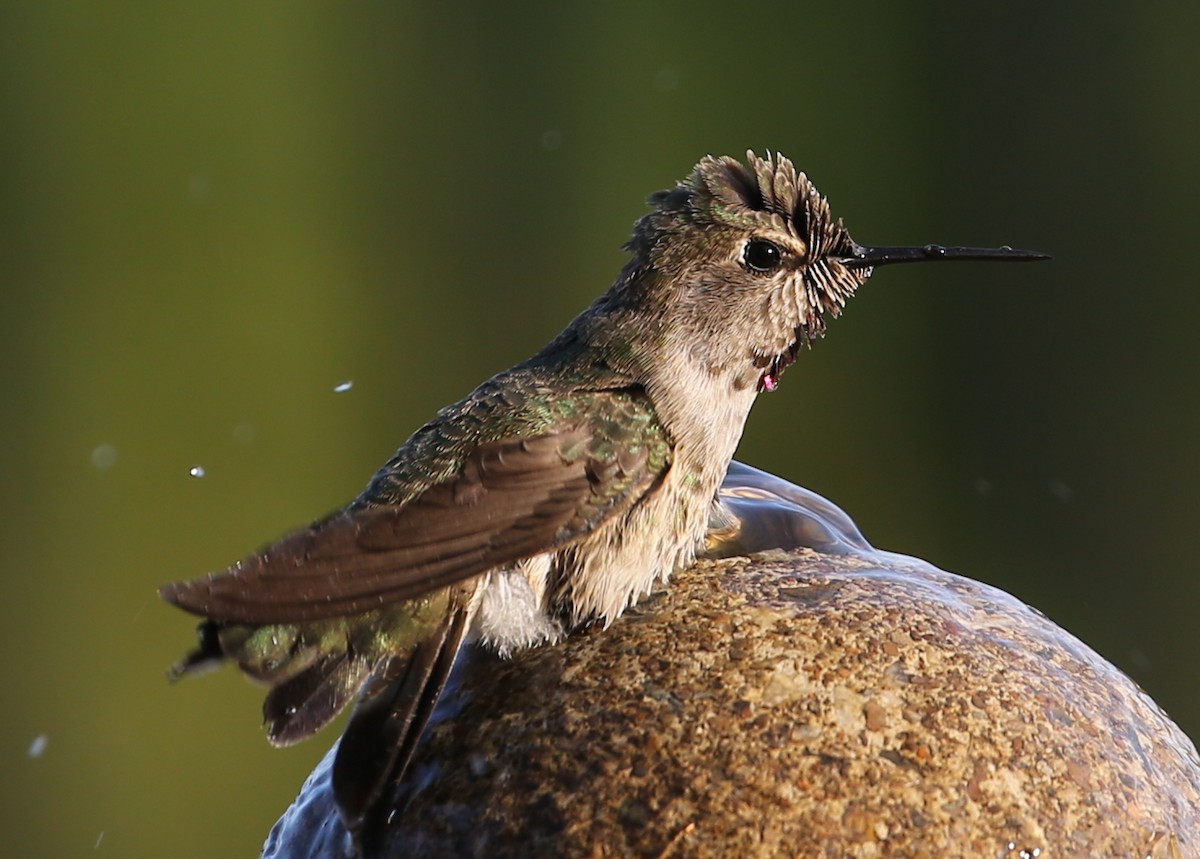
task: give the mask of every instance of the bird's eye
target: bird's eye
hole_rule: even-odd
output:
[[[744,261],[748,268],[755,272],[762,273],[773,271],[782,264],[782,252],[778,246],[769,240],[758,238],[753,238],[746,245],[744,252]]]

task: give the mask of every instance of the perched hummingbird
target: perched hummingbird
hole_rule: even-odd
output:
[[[613,286],[535,356],[487,381],[418,430],[347,506],[215,575],[162,587],[162,598],[204,619],[199,647],[171,670],[175,677],[226,658],[269,687],[263,711],[271,743],[287,745],[312,735],[358,696],[333,768],[334,791],[342,814],[361,849],[369,854],[388,817],[390,788],[402,777],[463,643],[478,640],[504,653],[557,639],[584,622],[610,624],[674,570],[691,563],[703,542],[717,494],[758,393],[775,390],[782,374],[879,264],[960,259],[1035,260],[1045,255],[1008,248],[872,247],[856,244],[805,175],[780,155],[758,158],[750,151],[745,165],[730,157],[705,157],[677,187],[653,195],[626,248],[631,257]]]

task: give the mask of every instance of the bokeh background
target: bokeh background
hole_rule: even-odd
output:
[[[300,3],[100,4],[75,1],[0,6],[0,647],[0,829],[10,856],[250,857],[337,732],[288,750],[270,750],[259,727],[260,692],[230,670],[169,688],[162,672],[193,640],[193,620],[156,600],[157,584],[214,569],[354,496],[377,466],[433,411],[542,345],[609,283],[624,260],[620,248],[648,193],[675,183],[702,154],[781,150],[808,172],[861,242],[1007,244],[1052,252],[1053,263],[882,269],[752,417],[739,457],[824,493],[848,509],[874,543],[998,585],[1038,607],[1132,675],[1193,736],[1200,736],[1195,538],[1200,507],[1200,372],[1196,358],[1200,168],[1200,4],[685,3],[523,4]]]

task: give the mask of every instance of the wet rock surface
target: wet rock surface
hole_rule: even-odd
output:
[[[592,857],[1200,856],[1200,761],[1190,740],[1122,673],[1040,614],[1001,591],[903,556],[867,550],[833,555],[800,549],[699,562],[607,630],[595,628],[505,661],[479,650],[467,653],[398,797],[387,856]],[[349,843],[330,796],[327,757],[271,834],[263,854],[273,859],[347,856]]]

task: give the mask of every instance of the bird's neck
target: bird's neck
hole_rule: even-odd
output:
[[[749,413],[757,393],[756,386],[743,384],[728,374],[711,372],[709,368],[690,362],[678,362],[660,368],[648,375],[645,385],[660,419],[674,441],[676,463],[683,466],[708,488],[715,492],[739,443]]]
[[[745,367],[714,366],[704,349],[683,343],[665,333],[666,326],[654,316],[599,300],[533,359],[570,384],[643,387],[650,398],[658,417],[672,438],[676,462],[682,464],[715,491],[736,448],[757,393],[759,371],[747,363]]]

